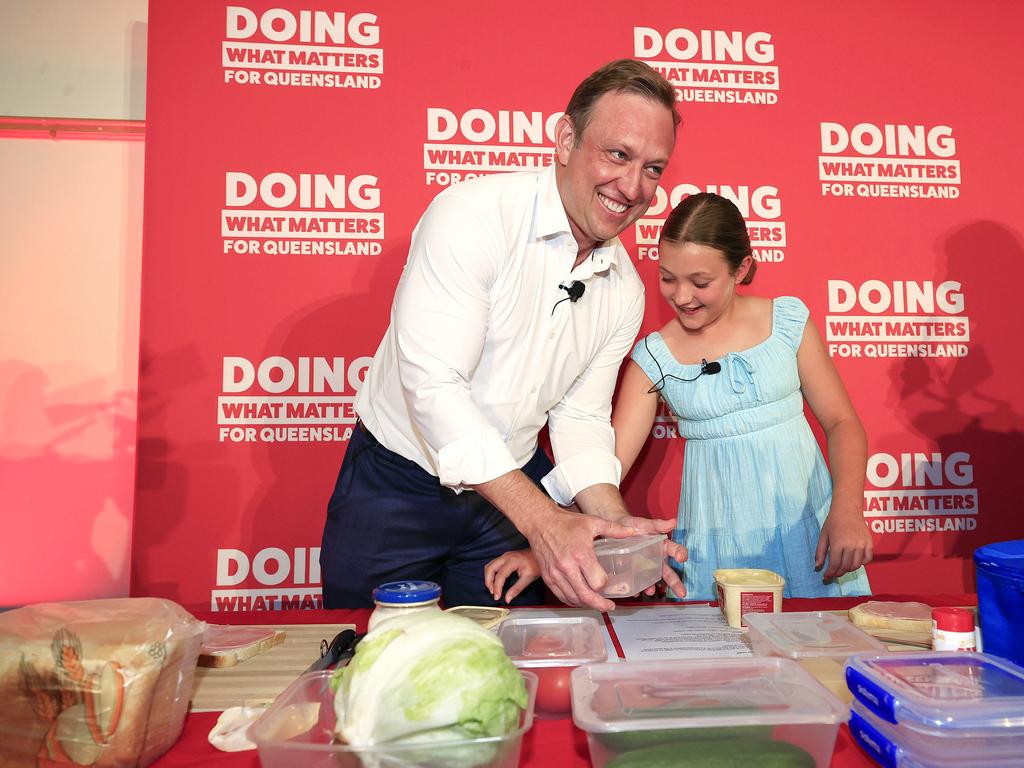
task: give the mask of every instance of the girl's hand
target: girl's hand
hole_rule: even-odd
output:
[[[834,504],[822,527],[816,552],[815,570],[821,569],[828,554],[829,565],[823,576],[825,582],[853,571],[872,560],[872,539],[863,515],[856,510],[854,514],[845,514],[837,512]]]
[[[504,585],[508,577],[514,573],[518,574],[518,579],[509,589],[505,597],[505,602],[509,603],[540,575],[540,570],[536,559],[530,549],[525,549],[516,551],[509,551],[488,563],[485,567],[484,574],[485,587],[489,590],[496,601],[500,600]]]
[[[665,559],[662,565],[662,581],[667,588],[671,590],[676,598],[682,598],[686,596],[686,589],[676,570],[668,562],[669,558],[681,564],[686,561],[688,553],[684,546],[675,542],[671,539],[666,539],[663,545],[663,555]],[[653,596],[658,592],[659,582],[643,591],[646,596]]]

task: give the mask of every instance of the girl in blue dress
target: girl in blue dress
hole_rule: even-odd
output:
[[[681,436],[686,438],[683,474],[675,540],[687,546],[688,560],[680,568],[688,600],[715,600],[714,570],[721,568],[767,568],[784,576],[786,597],[846,596],[871,594],[863,565],[872,559],[872,542],[862,511],[867,448],[864,430],[804,303],[793,296],[770,299],[742,295],[736,288],[750,283],[756,270],[745,223],[734,203],[720,196],[706,193],[689,196],[673,210],[664,225],[659,246],[659,287],[675,316],[664,328],[640,340],[632,352],[612,417],[623,477],[630,469],[651,430],[661,397],[675,416]],[[508,552],[485,567],[485,582],[497,599],[509,574],[520,574],[510,593],[535,578],[536,568],[529,551]],[[825,433],[829,463],[825,461],[803,412],[805,400]]]

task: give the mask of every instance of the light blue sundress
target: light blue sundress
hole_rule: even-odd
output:
[[[665,376],[661,395],[677,417],[680,435],[686,438],[682,484],[675,539],[688,547],[688,560],[681,569],[689,600],[716,599],[713,572],[720,568],[766,568],[785,576],[785,597],[851,596],[871,594],[864,567],[824,585],[821,573],[814,570],[814,558],[821,526],[829,511],[832,488],[830,472],[805,416],[796,358],[809,313],[803,302],[793,296],[774,299],[772,331],[768,339],[741,352],[733,352],[718,360],[722,367],[718,375],[704,375],[687,383]],[[699,375],[702,366],[678,364],[660,334],[655,332],[636,344],[632,357],[656,385],[664,374],[686,379]]]

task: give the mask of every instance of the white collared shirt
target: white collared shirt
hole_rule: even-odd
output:
[[[536,451],[538,433],[547,420],[556,466],[543,483],[558,503],[569,504],[578,491],[598,483],[618,484],[620,473],[610,421],[610,402],[620,365],[639,331],[644,309],[643,284],[618,238],[599,246],[574,270],[578,249],[558,193],[553,166],[541,172],[493,175],[457,184],[438,194],[413,231],[408,260],[397,288],[388,328],[357,397],[354,408],[368,429],[385,447],[413,461],[455,490],[489,481],[524,465]],[[577,280],[585,283],[585,294],[574,304],[559,286]]]

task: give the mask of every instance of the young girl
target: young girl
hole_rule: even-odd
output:
[[[715,599],[713,572],[719,568],[768,568],[785,577],[785,596],[798,597],[863,595],[871,593],[863,565],[872,559],[872,542],[862,514],[866,451],[865,433],[804,303],[794,297],[767,299],[740,295],[736,287],[751,283],[756,269],[744,220],[734,204],[716,194],[696,194],[679,204],[665,221],[659,246],[660,290],[676,316],[663,328],[638,342],[632,353],[612,418],[623,475],[627,474],[652,428],[660,396],[677,417],[680,434],[686,438],[682,487],[675,538],[690,552],[681,572],[689,600]],[[517,571],[520,579],[508,590],[513,596],[538,574],[529,550],[505,553],[485,567],[485,582],[497,600],[508,575]],[[803,412],[805,399],[826,434],[831,475]]]

